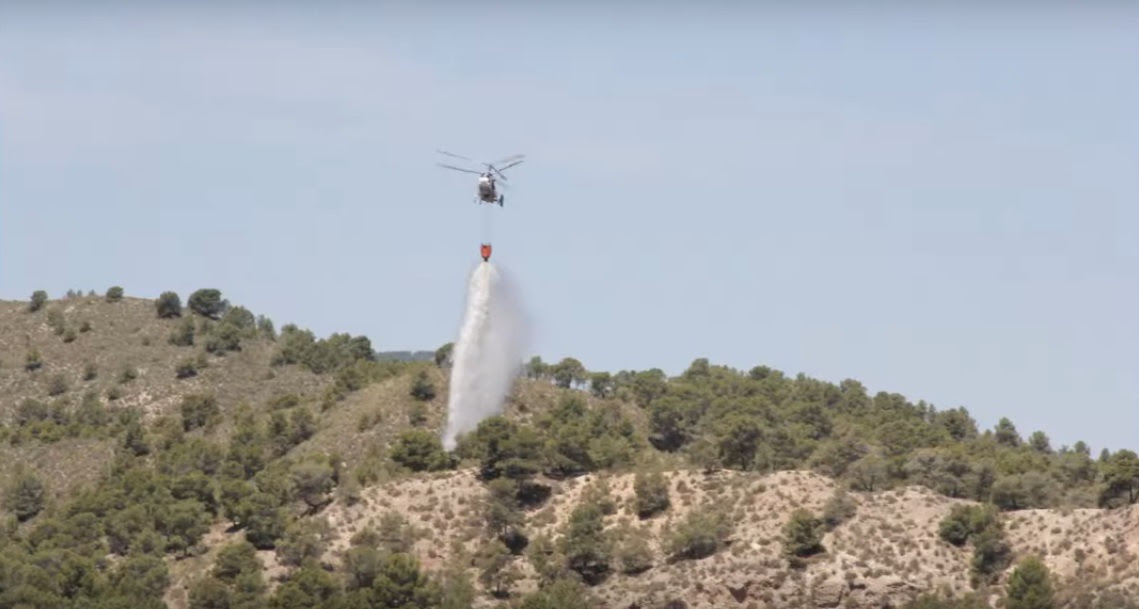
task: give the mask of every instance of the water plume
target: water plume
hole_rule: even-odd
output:
[[[528,339],[528,326],[518,294],[509,280],[497,267],[489,262],[482,262],[475,269],[470,278],[465,312],[458,340],[453,349],[447,420],[442,440],[444,449],[450,451],[455,448],[457,436],[474,429],[481,421],[502,411],[504,402],[521,370],[523,350]]]

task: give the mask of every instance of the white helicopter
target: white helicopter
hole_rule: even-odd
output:
[[[502,172],[523,162],[524,155],[517,154],[492,163],[480,163],[488,168],[485,172],[453,166],[448,164],[438,163],[441,167],[463,172],[478,174],[478,197],[476,202],[504,205],[504,196],[498,192],[495,175],[506,183],[506,178]],[[473,162],[472,159],[438,149],[438,153]]]

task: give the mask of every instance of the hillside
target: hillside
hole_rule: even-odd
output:
[[[486,420],[449,455],[438,437],[445,418],[449,345],[433,352],[377,352],[369,338],[342,333],[323,338],[232,305],[213,290],[135,299],[114,288],[105,293],[0,303],[0,478],[0,608],[254,608],[467,607],[756,608],[827,607],[1139,607],[1139,456],[1127,449],[1092,456],[1085,443],[1054,448],[1041,430],[1024,437],[1009,419],[982,431],[964,408],[942,409],[889,392],[871,395],[854,379],[833,383],[759,366],[742,372],[696,358],[687,371],[670,379],[659,370],[594,372],[570,357],[550,365],[535,356],[501,416]]]

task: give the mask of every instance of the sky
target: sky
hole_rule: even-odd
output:
[[[101,12],[68,3],[0,7],[0,299],[122,286],[131,297],[216,287],[234,304],[316,332],[366,334],[378,350],[433,349],[456,338],[480,242],[493,242],[493,262],[517,284],[532,328],[530,350],[550,362],[573,355],[593,371],[659,368],[676,375],[698,357],[744,370],[759,364],[835,382],[848,378],[942,408],[965,406],[985,429],[1007,415],[1025,437],[1039,428],[1060,444],[1139,449],[1139,239],[1139,46],[1137,9],[1107,2],[1067,10],[1055,5],[917,9],[882,2],[849,12],[826,2],[795,11],[741,3],[596,5],[588,3],[409,3],[370,8],[346,0],[311,9],[254,2],[173,10],[106,2]],[[475,176],[440,169],[437,148],[488,161],[522,152],[528,159],[510,172],[504,208],[474,204]]]

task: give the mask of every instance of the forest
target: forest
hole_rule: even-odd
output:
[[[668,511],[675,501],[664,478],[672,472],[765,474],[807,470],[836,481],[840,487],[822,510],[795,509],[782,525],[781,562],[790,573],[824,550],[823,536],[846,521],[854,509],[850,497],[918,486],[958,501],[939,524],[941,543],[971,552],[971,593],[951,595],[928,589],[906,603],[910,609],[986,607],[981,598],[998,582],[1006,607],[1135,607],[1129,596],[1064,597],[1055,575],[1036,556],[1015,556],[1005,538],[1005,516],[1022,510],[1127,509],[1139,500],[1139,455],[1128,449],[1093,453],[1085,443],[1055,447],[1044,430],[1021,431],[1005,417],[993,429],[981,429],[965,407],[941,408],[888,391],[870,394],[858,380],[825,381],[760,365],[741,371],[699,357],[675,377],[658,370],[593,371],[575,358],[529,360],[503,415],[487,418],[449,454],[440,443],[451,344],[426,354],[376,352],[369,338],[338,333],[321,339],[292,323],[281,327],[225,300],[217,289],[198,289],[184,302],[172,291],[152,300],[128,298],[117,285],[101,295],[73,291],[55,301],[39,290],[26,302],[0,304],[9,314],[0,330],[0,456],[12,464],[0,479],[0,608],[55,609],[166,608],[175,571],[203,556],[211,557],[186,584],[185,606],[194,609],[429,607],[505,606],[529,609],[595,607],[594,589],[614,577],[651,571],[656,563],[645,541],[606,525],[617,508],[604,491],[584,494],[557,535],[535,534],[530,524],[568,481],[590,475],[633,475],[636,519],[648,520]],[[454,553],[444,566],[428,569],[411,547],[432,536],[393,510],[354,535],[332,561],[325,513],[334,504],[353,505],[371,487],[407,479],[452,475],[471,470],[487,496],[478,506],[477,551]],[[729,514],[709,509],[677,522],[659,542],[666,560],[695,562],[723,551],[733,527]],[[63,484],[63,471],[82,473],[85,481]],[[519,581],[535,579],[537,588],[515,593]],[[682,597],[661,606],[688,607]],[[43,455],[71,455],[65,464]]]

